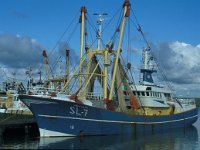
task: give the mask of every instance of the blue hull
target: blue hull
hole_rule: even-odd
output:
[[[74,102],[64,101],[54,99],[37,97],[24,95],[20,95],[20,99],[27,105],[34,115],[37,121],[40,131],[40,136],[68,136],[91,135],[97,135],[120,134],[125,134],[129,133],[133,134],[137,132],[156,132],[162,130],[166,130],[174,128],[183,128],[191,125],[197,120],[198,116],[198,109],[196,108],[192,110],[178,114],[171,115],[167,116],[155,116],[129,115],[122,113],[114,112],[107,110],[79,104]]]

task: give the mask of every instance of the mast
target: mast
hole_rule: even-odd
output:
[[[40,69],[38,72],[39,76],[39,80],[38,84],[42,84],[42,76],[41,78],[42,73]]]
[[[143,48],[142,57],[142,69],[141,67],[140,71],[143,75],[142,80],[143,84],[146,83],[154,83],[152,76],[152,73],[155,72],[156,72],[156,71],[151,64],[151,60],[153,60],[153,58],[154,57],[150,56],[150,48],[145,48],[144,50]]]
[[[83,55],[84,41],[85,25],[85,15],[87,11],[85,6],[82,6],[81,9],[81,14],[79,22],[81,23],[81,32],[80,47],[80,58],[79,69],[80,67],[79,76],[79,87],[83,86],[82,85],[82,66],[83,60],[82,62],[83,58]]]
[[[122,39],[124,31],[124,27],[126,19],[126,17],[128,17],[130,13],[130,7],[129,9],[130,4],[129,0],[125,0],[123,5],[124,9],[123,19],[122,22],[120,32],[120,36],[118,45],[117,54],[115,60],[114,68],[112,78],[111,88],[110,91],[109,100],[112,100],[113,96],[112,94],[114,89],[114,85],[116,77],[117,68],[119,59],[119,56],[121,51]]]
[[[49,70],[48,61],[47,57],[46,50],[43,50],[43,54],[42,52],[43,56],[43,58],[46,70],[46,74],[48,81],[50,79]]]
[[[108,91],[107,89],[108,75],[108,65],[109,67],[108,58],[108,48],[104,49],[106,50],[102,50],[104,51],[102,55],[103,55],[104,59],[104,68],[103,87],[104,99],[107,99],[107,95]],[[98,29],[96,34],[97,40],[97,50],[100,50],[101,48],[100,41],[101,43],[101,37],[102,27],[102,23],[104,19],[103,20],[103,16],[107,15],[107,13],[96,13],[93,15],[95,15],[99,16],[97,17],[97,21]]]
[[[32,87],[32,81],[33,83],[32,74],[32,69],[33,68],[29,67],[26,72],[27,76],[28,74],[29,79],[27,85],[27,91],[29,91]]]
[[[100,47],[101,39],[102,25],[103,19],[104,21],[103,16],[108,14],[106,13],[95,13],[93,14],[99,16],[97,17],[97,21],[98,29],[96,34],[97,40],[97,49],[99,50],[102,48]]]
[[[108,92],[107,88],[108,80],[108,65],[109,67],[108,58],[108,48],[106,48],[104,54],[104,78],[103,83],[104,95],[104,99],[107,99]]]
[[[69,57],[70,59],[69,54],[70,50],[68,49],[66,49],[66,81],[64,82],[68,82],[69,80],[69,76],[70,66],[70,62]],[[69,93],[68,88],[66,89],[67,95]]]

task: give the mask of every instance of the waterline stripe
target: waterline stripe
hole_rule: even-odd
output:
[[[127,124],[162,124],[166,123],[175,122],[186,120],[193,118],[198,117],[198,115],[193,116],[182,119],[173,120],[169,121],[155,122],[134,122],[120,121],[104,120],[91,119],[83,118],[68,117],[58,116],[42,115],[37,115],[41,117],[54,118],[66,119],[81,120],[87,121],[102,122],[119,123],[124,124],[122,123]]]
[[[69,134],[55,131],[47,130],[48,129],[39,128],[40,136],[41,137],[50,137],[55,136],[53,137],[57,136],[55,137],[68,136],[75,136],[75,134]]]

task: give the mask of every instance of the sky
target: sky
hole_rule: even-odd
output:
[[[94,17],[92,14],[96,12],[102,13],[103,12],[108,13],[108,18],[116,12],[116,10],[122,7],[123,0],[50,0],[0,0],[0,76],[11,76],[11,72],[15,72],[22,77],[25,71],[24,68],[31,66],[39,66],[42,62],[42,50],[52,51],[59,42],[60,47],[62,47],[60,43],[64,41],[67,36],[63,37],[62,41],[59,41],[70,22],[76,14],[80,15],[80,10],[81,6],[86,6],[88,12]],[[146,38],[151,44],[155,54],[167,77],[176,90],[178,95],[187,95],[191,97],[200,97],[200,35],[200,8],[199,10],[200,0],[130,0],[132,9],[137,17],[138,21],[142,28]],[[79,52],[76,50],[72,51],[74,59],[78,56]],[[80,45],[78,44],[74,42],[75,45]]]

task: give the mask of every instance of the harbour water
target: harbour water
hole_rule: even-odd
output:
[[[74,138],[65,137],[47,138],[39,138],[37,130],[30,130],[27,133],[24,129],[20,130],[12,130],[5,132],[5,134],[0,136],[0,149],[92,149],[113,150],[117,149],[146,150],[200,150],[200,119],[199,119],[193,126],[183,129],[179,129],[166,131],[162,131],[158,133],[150,133],[152,134],[143,133],[132,135],[126,136],[128,135],[122,135],[118,136],[114,135],[110,136],[93,136]],[[200,107],[199,109],[199,116],[200,114]]]

